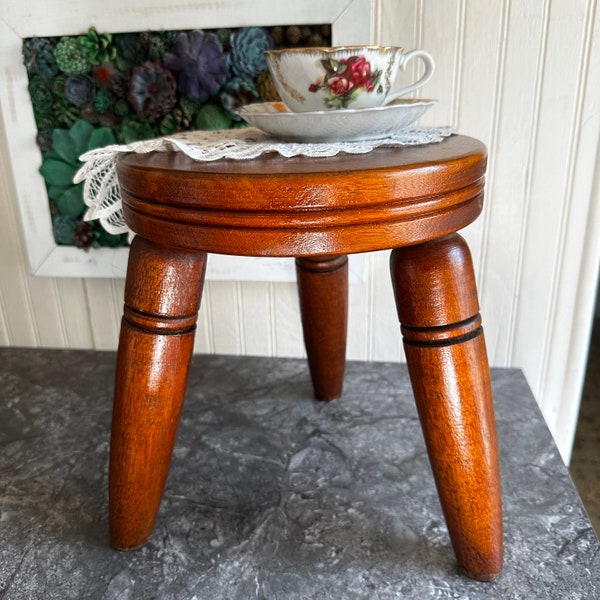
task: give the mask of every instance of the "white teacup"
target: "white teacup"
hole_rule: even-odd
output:
[[[435,66],[433,58],[428,52],[421,50],[406,52],[401,47],[383,46],[343,46],[328,48],[297,48],[265,51],[265,56],[276,87],[285,105],[293,112],[304,112],[369,108],[383,106],[404,95],[426,84],[432,77]],[[420,58],[424,63],[425,71],[422,77],[414,83],[392,93],[392,89],[398,70],[404,70],[412,58]]]

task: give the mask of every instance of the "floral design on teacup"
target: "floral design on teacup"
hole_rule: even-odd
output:
[[[371,93],[376,90],[378,94],[383,92],[380,82],[382,71],[378,70],[372,71],[370,62],[363,56],[353,56],[338,60],[330,58],[323,59],[319,61],[325,72],[324,77],[318,81],[310,84],[309,91],[315,93],[321,90],[326,94],[324,101],[325,107],[331,109],[345,109],[363,93]]]

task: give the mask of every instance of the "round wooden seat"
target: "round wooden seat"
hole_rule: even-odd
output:
[[[489,372],[471,256],[465,240],[455,232],[472,222],[482,210],[486,149],[477,139],[453,135],[440,143],[414,147],[380,148],[363,155],[340,154],[331,158],[283,157],[272,153],[253,160],[194,161],[182,153],[126,154],[119,159],[118,170],[125,219],[136,235],[131,247],[125,293],[125,303],[117,363],[110,466],[110,521],[112,545],[123,550],[141,546],[151,535],[167,475],[185,390],[208,252],[237,255],[295,257],[305,345],[315,396],[325,401],[341,397],[345,363],[348,293],[347,254],[390,249],[392,282],[414,394],[436,484],[458,563],[467,576],[482,580],[495,579],[502,570],[502,513],[496,437]]]
[[[441,144],[399,148],[381,148],[362,155],[341,154],[330,158],[283,157],[273,154],[251,160],[194,161],[182,153],[128,154],[119,163],[119,179],[125,214],[130,227],[142,236],[160,243],[216,253],[253,256],[308,256],[322,254],[366,252],[419,243],[454,232],[472,222],[481,211],[486,160],[485,146],[476,140],[460,136],[452,136]]]

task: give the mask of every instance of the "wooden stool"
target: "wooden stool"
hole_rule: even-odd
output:
[[[296,257],[302,324],[314,392],[317,399],[332,400],[341,396],[345,361],[347,310],[347,254],[391,248],[391,275],[411,380],[436,484],[457,559],[464,573],[478,580],[493,580],[502,570],[502,514],[496,436],[488,365],[471,257],[466,243],[456,232],[481,214],[487,151],[482,143],[463,136],[451,136],[440,143],[405,148],[381,148],[364,155],[341,154],[330,158],[285,158],[272,153],[256,159],[195,162],[182,153],[124,154],[117,164],[125,218],[136,235],[131,247],[125,293],[125,303],[118,354],[110,462],[110,528],[113,547],[132,550],[144,544],[152,532],[167,475],[185,391],[208,252],[252,256]]]

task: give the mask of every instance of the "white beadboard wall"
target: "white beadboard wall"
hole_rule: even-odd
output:
[[[586,357],[600,254],[600,46],[600,14],[595,0],[374,0],[376,23],[375,43],[425,48],[436,57],[437,70],[433,80],[420,93],[439,102],[423,120],[425,124],[452,124],[462,133],[477,137],[487,144],[490,152],[486,202],[483,217],[464,231],[474,256],[491,365],[522,367],[565,460],[569,460]],[[116,349],[124,280],[32,277],[29,271],[4,132],[0,150],[0,345],[108,349]],[[205,289],[195,351],[200,352],[300,357],[304,355],[295,286],[288,283],[208,281]],[[399,361],[403,359],[388,270],[388,253],[375,253],[366,258],[366,282],[351,286],[348,359]]]

